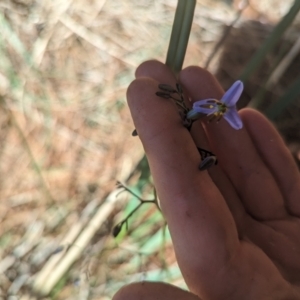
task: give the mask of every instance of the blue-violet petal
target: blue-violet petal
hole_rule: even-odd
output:
[[[208,115],[212,114],[218,111],[218,107],[216,99],[210,98],[209,99],[201,100],[194,102],[192,111],[196,111],[196,112]]]
[[[231,126],[232,127],[237,130],[242,128],[243,126],[243,124],[241,119],[236,109],[234,108],[230,109],[229,108],[225,114],[224,113],[224,118]]]
[[[225,103],[227,107],[232,107],[236,105],[236,103],[239,99],[243,91],[244,86],[242,81],[238,80],[229,88],[223,96],[221,100],[221,102]]]

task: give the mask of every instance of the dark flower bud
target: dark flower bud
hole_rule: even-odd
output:
[[[115,238],[118,236],[122,228],[123,224],[123,222],[120,223],[115,226],[114,226],[112,234]]]
[[[217,160],[216,156],[209,156],[207,157],[201,161],[200,165],[199,166],[199,170],[202,171],[207,169],[211,167],[216,164]]]
[[[163,92],[156,92],[156,95],[159,97],[166,98],[164,99],[169,99],[171,97],[169,93]]]
[[[177,93],[177,91],[171,86],[167,84],[160,84],[158,85],[159,89],[160,89],[166,92],[173,93]]]

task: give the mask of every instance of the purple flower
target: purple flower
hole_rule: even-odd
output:
[[[189,111],[186,118],[194,120],[204,116],[209,116],[209,121],[215,120],[219,121],[223,117],[235,130],[241,129],[243,125],[239,115],[236,108],[236,104],[240,97],[242,93],[243,89],[243,83],[240,81],[236,81],[223,96],[220,100],[215,99],[211,98],[194,102],[192,110]]]

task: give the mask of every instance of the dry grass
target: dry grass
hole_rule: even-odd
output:
[[[163,221],[153,206],[143,209],[138,219],[132,221],[128,237],[115,240],[110,235],[112,225],[124,215],[120,213],[127,198],[114,194],[116,180],[126,181],[142,156],[142,149],[138,139],[130,137],[133,126],[125,100],[126,88],[134,76],[134,70],[142,60],[154,58],[164,61],[175,9],[176,1],[115,1],[93,0],[61,1],[8,0],[0,2],[0,102],[0,190],[1,194],[0,213],[0,299],[108,299],[123,283],[144,278],[165,279],[182,286],[168,234],[162,253],[161,248],[162,235],[160,231]],[[224,23],[228,23],[235,18],[236,12],[232,7],[222,3],[200,0],[198,4],[186,64],[204,65]],[[147,245],[147,238],[155,235],[158,239]],[[51,291],[49,298],[39,295]],[[166,263],[171,266],[164,272]]]

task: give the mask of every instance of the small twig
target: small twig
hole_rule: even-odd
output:
[[[300,37],[299,37],[293,46],[283,59],[281,61],[273,72],[268,81],[266,84],[266,89],[269,89],[277,83],[289,66],[296,56],[299,54],[300,50]]]
[[[126,186],[120,182],[118,180],[117,182],[117,188],[122,188],[123,190],[123,191],[121,190],[118,195],[125,190],[126,191],[133,195],[134,196],[141,201],[145,201],[142,199],[134,192]]]
[[[120,182],[117,182],[117,184],[118,188],[122,188],[131,194],[139,200],[140,202],[125,218],[116,225],[114,226],[112,234],[116,238],[122,229],[124,224],[126,225],[126,229],[128,230],[128,221],[131,216],[142,207],[142,205],[149,203],[155,204],[159,210],[160,210],[157,199],[157,196],[155,188],[154,189],[154,194],[155,198],[151,200],[147,200],[143,199],[135,193],[130,189]]]
[[[61,15],[59,19],[61,23],[65,26],[75,34],[83,39],[98,49],[105,52],[106,53],[110,56],[124,63],[129,66],[134,67],[136,67],[133,63],[129,61],[125,58],[122,58],[119,54],[119,53],[118,49],[112,49],[108,47],[102,37],[93,33],[85,27],[74,20],[65,13]]]
[[[33,287],[36,292],[41,295],[48,295],[55,285],[63,275],[70,267],[80,256],[92,238],[106,220],[113,210],[115,206],[117,200],[115,196],[120,191],[116,190],[108,196],[106,200],[98,209],[93,217],[89,221],[87,225],[83,229],[81,226],[82,231],[73,243],[68,247],[67,252],[64,251],[53,256],[52,259],[59,257],[59,264],[57,260],[55,268],[48,273],[47,269],[47,278],[42,269],[40,274],[38,274],[33,284]]]
[[[50,4],[49,2],[49,5],[54,5],[52,6],[56,8],[52,10],[51,9],[51,13],[48,17],[48,19],[43,30],[43,34],[37,38],[37,39],[33,45],[32,55],[32,59],[34,66],[38,68],[40,65],[43,59],[45,53],[47,49],[49,42],[53,35],[55,31],[54,29],[58,22],[61,15],[65,13],[71,5],[73,1],[71,0],[67,0],[69,1],[54,1]]]
[[[227,26],[223,33],[223,34],[219,40],[215,45],[206,62],[204,68],[207,69],[215,56],[220,49],[226,39],[230,33],[233,26],[237,23],[241,16],[244,10],[248,7],[249,3],[248,0],[246,0],[244,4],[238,11],[236,15],[236,17],[229,26]]]

